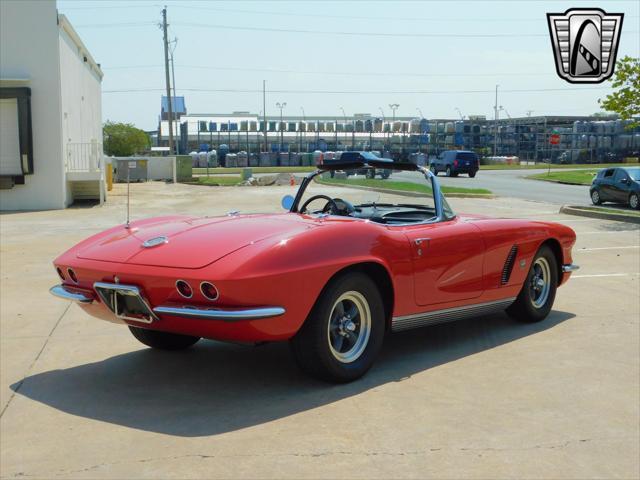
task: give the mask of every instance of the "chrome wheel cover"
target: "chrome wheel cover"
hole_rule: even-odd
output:
[[[599,201],[600,200],[598,191],[596,190],[594,190],[591,195],[592,201],[592,203],[597,204]]]
[[[529,281],[529,289],[531,304],[537,309],[542,308],[547,302],[551,288],[551,270],[548,261],[543,257],[539,257],[534,263],[532,267],[532,275]]]
[[[633,194],[630,198],[630,207],[634,209],[637,209],[638,207],[638,195]]]
[[[330,350],[335,359],[343,363],[351,363],[357,360],[367,347],[371,331],[371,315],[368,303],[364,296],[356,291],[349,291],[342,294],[336,301],[331,310],[328,324],[327,333]]]

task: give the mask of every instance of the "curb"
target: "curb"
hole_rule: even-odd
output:
[[[322,185],[363,190],[397,195],[411,197],[424,197],[427,192],[415,192],[381,188],[375,187],[369,187],[357,185],[352,185],[334,184],[334,183],[318,181]],[[496,197],[494,194],[484,194],[462,193],[447,193],[443,195],[447,198],[469,198],[492,199]]]
[[[573,183],[571,182],[553,180],[540,178],[536,178],[532,176],[525,176],[524,178],[529,180],[540,181],[551,183],[566,185],[571,185],[588,187],[590,184]]]
[[[559,212],[565,214],[586,217],[600,219],[617,221],[640,224],[640,215],[633,215],[622,213],[621,214],[594,210],[589,210],[575,206],[562,206]]]

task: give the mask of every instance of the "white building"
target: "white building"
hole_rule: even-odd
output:
[[[104,186],[102,169],[102,138],[101,83],[103,73],[65,16],[57,13],[55,0],[22,0],[18,1],[0,1],[0,210],[60,209],[69,205],[77,198],[104,198]]]

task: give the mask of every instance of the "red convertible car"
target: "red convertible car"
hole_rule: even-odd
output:
[[[89,315],[127,325],[137,339],[149,347],[171,350],[189,347],[201,338],[250,343],[289,341],[296,361],[305,372],[325,380],[347,383],[363,375],[372,365],[381,348],[386,333],[504,311],[517,320],[529,322],[542,321],[552,309],[557,287],[567,281],[573,269],[571,250],[576,238],[573,229],[555,223],[455,214],[442,195],[437,179],[429,170],[412,164],[393,163],[393,170],[411,171],[425,186],[423,196],[401,197],[390,195],[391,200],[379,201],[379,193],[354,189],[344,190],[346,195],[368,197],[362,200],[337,198],[320,193],[342,189],[312,181],[326,170],[389,169],[389,162],[366,153],[350,163],[326,163],[303,180],[295,198],[288,196],[282,202],[287,211],[276,214],[231,214],[221,217],[174,216],[153,218],[120,225],[84,240],[53,261],[62,283],[50,289],[53,295],[78,303]],[[341,180],[348,185],[353,177]]]

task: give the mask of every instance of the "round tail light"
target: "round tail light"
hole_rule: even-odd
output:
[[[65,281],[65,277],[63,272],[60,267],[56,267],[56,271],[61,280]]]
[[[202,295],[209,300],[214,301],[218,299],[219,295],[218,289],[214,285],[209,282],[201,282],[200,288]]]
[[[78,279],[73,269],[69,268],[68,267],[67,272],[69,277],[73,282],[77,284],[78,283]]]
[[[191,298],[193,295],[193,290],[189,284],[185,281],[179,279],[176,283],[176,288],[178,292],[182,297],[187,298]]]

